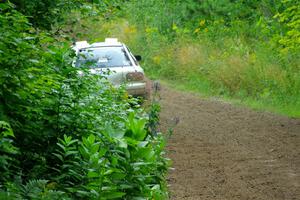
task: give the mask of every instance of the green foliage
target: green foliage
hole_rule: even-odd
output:
[[[51,29],[51,25],[55,23],[62,22],[63,18],[62,17],[64,13],[80,6],[85,1],[81,0],[27,0],[11,0],[11,2],[15,4],[17,10],[24,14],[24,15],[29,17],[30,21],[33,25],[33,26],[42,28]]]
[[[0,183],[0,197],[11,199],[107,199],[160,198],[167,198],[167,192],[164,178],[168,165],[168,161],[164,156],[163,148],[165,143],[164,137],[160,136],[152,138],[145,124],[150,120],[141,108],[132,106],[136,104],[136,99],[128,99],[126,92],[123,88],[116,89],[103,76],[90,74],[87,69],[83,69],[79,75],[78,70],[71,66],[75,55],[70,49],[70,43],[66,37],[53,38],[49,32],[34,29],[25,16],[19,12],[9,3],[2,3],[0,7],[0,114],[0,168],[1,172]],[[47,1],[33,1],[26,6],[43,4]],[[35,15],[40,23],[48,19]],[[49,17],[49,24],[57,23],[50,20],[51,13],[44,16]]]
[[[151,134],[152,136],[156,136],[158,128],[159,114],[161,108],[159,102],[156,100],[154,100],[150,107],[150,110],[148,111],[149,119],[147,125],[146,123],[147,128]]]
[[[58,184],[58,188],[63,188],[70,193],[79,198],[98,199],[110,199],[121,198],[126,199],[159,197],[159,199],[167,198],[164,181],[162,174],[167,170],[168,161],[163,158],[164,154],[163,149],[165,142],[161,135],[155,138],[149,137],[145,129],[145,119],[136,119],[133,113],[131,113],[127,122],[127,128],[122,130],[112,129],[110,128],[102,134],[90,135],[79,140],[65,135],[63,139],[57,145],[61,148],[54,154],[60,161],[59,168],[56,169],[57,173],[54,177],[55,182]]]
[[[50,184],[45,180],[40,179],[36,180],[31,180],[27,183],[26,184],[16,183],[10,183],[6,185],[6,191],[1,191],[0,189],[0,197],[1,199],[14,200],[29,199],[36,200],[40,199],[41,200],[62,200],[60,199],[66,200],[71,199],[67,197],[67,196],[64,192],[52,190]]]
[[[0,159],[0,170],[1,174],[0,181],[5,181],[10,178],[13,174],[11,170],[13,169],[15,163],[14,160],[13,156],[17,154],[18,153],[18,149],[14,146],[13,142],[14,134],[10,126],[7,122],[3,121],[0,121],[0,154],[1,152]]]
[[[281,52],[285,54],[290,53],[296,53],[300,51],[300,2],[295,0],[283,0],[282,2],[285,7],[284,11],[274,16],[274,17],[279,19],[280,22],[284,28],[283,36],[282,37],[278,36],[275,37],[278,39],[278,43],[282,46],[282,48]]]
[[[224,0],[217,0],[198,1],[194,0],[176,1],[160,1],[156,0],[146,1],[133,1],[126,3],[127,8],[124,14],[128,22],[115,22],[103,27],[111,30],[107,32],[102,30],[102,34],[109,34],[115,37],[122,37],[137,52],[143,52],[144,64],[147,74],[153,77],[167,80],[177,85],[182,85],[186,89],[203,92],[209,95],[238,99],[245,102],[257,102],[265,108],[292,116],[299,116],[299,100],[300,96],[299,89],[299,61],[300,57],[299,42],[299,2],[292,0],[282,1],[278,0],[258,1],[238,0],[234,1]]]
[[[121,10],[120,5],[123,0],[112,0],[108,1],[96,0],[10,0],[15,6],[16,10],[27,16],[31,24],[36,28],[46,29],[50,31],[54,27],[65,23],[65,18],[68,14],[70,12],[74,10],[79,10],[83,13],[90,15],[101,15],[107,19],[114,16],[118,10]]]
[[[278,0],[261,1],[257,0],[237,0],[233,1],[227,0],[205,0],[200,1],[196,0],[185,0],[180,2],[172,0],[168,1],[150,0],[132,0],[127,3],[126,12],[130,20],[134,20],[134,24],[141,24],[150,27],[156,27],[162,33],[167,33],[168,37],[173,35],[169,32],[175,31],[174,23],[175,25],[184,29],[184,33],[192,33],[197,28],[199,23],[202,20],[206,20],[211,25],[216,25],[220,28],[220,22],[227,27],[235,26],[235,23],[242,22],[249,25],[255,24],[256,21],[261,17],[269,19],[280,9],[280,1]],[[215,24],[216,21],[219,24]]]

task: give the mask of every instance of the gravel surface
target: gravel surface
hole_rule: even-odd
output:
[[[168,143],[168,156],[172,159],[174,170],[170,170],[168,180],[171,193],[171,200],[236,200],[256,200],[300,200],[300,119],[292,119],[265,112],[259,112],[220,101],[215,100],[203,99],[190,93],[173,90],[163,85],[161,92],[162,103],[161,128],[164,132],[178,118],[179,122]]]

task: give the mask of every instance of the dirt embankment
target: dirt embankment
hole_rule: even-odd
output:
[[[161,126],[164,131],[175,117],[179,117],[180,121],[175,130],[168,144],[168,156],[172,159],[175,170],[171,171],[168,179],[170,186],[172,200],[249,200],[259,199],[264,200],[300,200],[300,120],[287,118],[264,112],[258,112],[248,109],[234,106],[223,102],[211,100],[205,100],[188,93],[176,91],[163,86],[161,93],[162,101]]]

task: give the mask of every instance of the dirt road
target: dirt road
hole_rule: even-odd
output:
[[[248,109],[234,106],[220,101],[204,100],[191,94],[170,89],[163,86],[161,91],[162,103],[161,123],[162,129],[166,129],[174,117],[179,117],[180,121],[175,130],[169,142],[168,149],[168,156],[172,159],[175,170],[170,172],[169,179],[171,194],[171,200],[254,200],[300,200],[300,120],[287,118],[264,112],[258,112]]]

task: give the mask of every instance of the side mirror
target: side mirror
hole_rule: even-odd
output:
[[[141,61],[142,59],[143,58],[139,55],[136,55],[134,56],[137,61]]]

